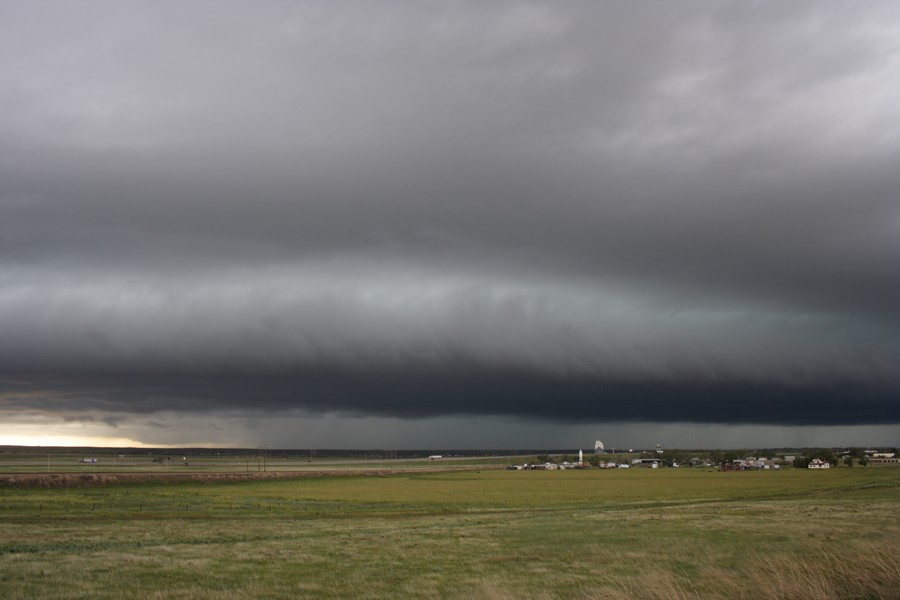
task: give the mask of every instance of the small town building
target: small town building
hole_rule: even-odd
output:
[[[892,457],[873,457],[867,459],[869,465],[896,465],[900,466],[900,458],[895,457],[891,456]]]

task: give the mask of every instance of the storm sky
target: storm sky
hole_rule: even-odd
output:
[[[589,447],[598,436],[611,446],[895,445],[900,439],[900,6],[895,2],[201,2],[11,2],[0,3],[0,444],[82,439],[95,443],[307,447]]]

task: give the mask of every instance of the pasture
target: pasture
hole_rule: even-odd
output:
[[[900,598],[900,469],[844,468],[821,472],[796,470],[726,473],[696,469],[549,471],[519,472],[484,468],[441,472],[406,472],[389,476],[345,475],[235,482],[146,483],[46,489],[0,486],[0,597],[7,598],[297,598],[616,598],[627,599],[698,598]]]

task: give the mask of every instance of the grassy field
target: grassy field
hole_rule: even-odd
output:
[[[350,476],[221,483],[161,483],[80,488],[34,489],[0,487],[0,597],[5,598],[326,598],[668,598],[900,598],[900,469],[846,468],[820,472],[790,469],[777,472],[719,473],[696,469],[520,472],[491,470],[433,473],[407,473],[388,477]]]
[[[423,457],[405,459],[346,457],[316,457],[280,456],[276,454],[263,458],[256,456],[228,454],[217,455],[171,455],[130,453],[126,455],[99,455],[97,463],[87,464],[79,462],[79,458],[97,456],[89,451],[82,454],[62,453],[0,453],[0,474],[19,473],[111,473],[135,472],[146,473],[247,473],[270,472],[300,472],[341,469],[379,468],[392,469],[427,469],[439,466],[446,469],[479,466],[500,466],[514,462],[534,461],[534,456],[516,457],[497,456],[485,457],[445,457],[436,461]]]

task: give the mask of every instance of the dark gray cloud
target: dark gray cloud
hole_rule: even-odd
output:
[[[4,409],[66,415],[73,412],[95,411],[110,415],[101,420],[112,428],[127,419],[120,412],[142,414],[162,411],[207,412],[245,410],[290,414],[298,408],[308,413],[336,413],[348,416],[370,416],[418,419],[458,414],[475,417],[513,415],[556,423],[593,423],[638,421],[656,423],[774,424],[786,426],[897,424],[896,387],[882,385],[819,383],[801,386],[715,382],[599,381],[593,378],[555,378],[522,371],[442,371],[429,373],[323,372],[257,377],[226,375],[211,377],[168,376],[164,378],[88,374],[76,377],[42,378],[38,381],[5,382]],[[46,388],[66,390],[57,394],[47,394]],[[66,417],[70,422],[82,417]]]
[[[401,3],[163,3],[98,2],[72,7],[28,2],[0,6],[0,409],[12,413],[292,410],[412,417],[469,414],[547,418],[792,424],[895,424],[900,422],[900,207],[895,196],[900,186],[900,56],[896,26],[900,12],[890,1],[850,7],[822,3],[658,4]],[[555,405],[564,400],[576,408],[561,415]]]

